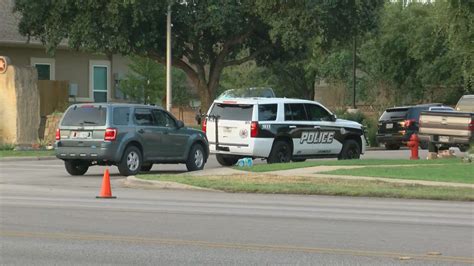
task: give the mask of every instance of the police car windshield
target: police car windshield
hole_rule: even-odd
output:
[[[219,119],[224,120],[232,120],[251,121],[252,119],[253,105],[232,104],[228,104],[218,103],[219,104],[215,104],[211,111],[209,115],[212,116],[219,116]]]

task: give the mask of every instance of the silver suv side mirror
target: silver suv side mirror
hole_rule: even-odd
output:
[[[183,127],[184,127],[184,125],[183,121],[179,120],[178,120],[176,124],[177,128],[179,129]]]

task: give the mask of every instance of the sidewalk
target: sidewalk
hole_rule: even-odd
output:
[[[229,168],[219,168],[186,173],[181,174],[183,175],[200,176],[217,176],[240,175],[274,175],[290,177],[291,176],[297,176],[319,178],[347,179],[352,180],[358,180],[379,181],[403,184],[413,184],[429,186],[459,187],[464,188],[470,188],[474,189],[474,184],[470,184],[449,182],[430,181],[420,180],[413,180],[377,177],[355,176],[345,176],[339,175],[321,174],[321,172],[343,169],[354,169],[366,167],[367,166],[317,166],[311,167],[284,170],[259,173],[240,170]],[[413,167],[413,165],[400,165],[403,167]]]

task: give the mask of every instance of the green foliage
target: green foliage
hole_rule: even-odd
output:
[[[439,7],[444,5],[441,0],[431,4],[411,3],[406,6],[400,3],[387,3],[382,16],[379,34],[370,34],[360,49],[361,69],[365,74],[362,78],[365,85],[376,84],[382,81],[387,81],[394,90],[394,96],[393,104],[402,104],[422,102],[428,99],[435,101],[446,101],[446,92],[437,97],[432,93],[441,90],[449,90],[453,101],[462,94],[462,55],[451,47],[447,31],[440,23],[439,17],[444,11]]]
[[[233,89],[256,87],[273,87],[276,83],[274,80],[274,78],[268,68],[262,67],[257,66],[255,61],[250,61],[237,66],[232,66],[225,69],[222,74],[220,85],[217,95],[226,90]],[[281,96],[278,93],[277,96]]]
[[[14,150],[15,146],[13,143],[3,143],[1,144],[0,145],[0,150],[5,151]]]
[[[141,102],[146,104],[151,103],[156,104],[160,104],[165,93],[166,80],[165,79],[165,68],[160,64],[151,59],[137,56],[134,56],[129,58],[131,62],[128,66],[131,72],[126,75],[124,79],[120,81],[119,89],[132,100],[137,102]]]
[[[120,83],[120,90],[130,99],[136,102],[141,102],[146,104],[150,103],[159,105],[165,100],[166,90],[166,69],[164,66],[149,58],[136,56],[131,56],[129,67],[130,71]],[[187,83],[185,74],[181,69],[172,68],[172,86],[173,106],[181,106],[188,105],[189,101],[193,96]]]
[[[357,122],[361,124],[365,127],[366,132],[366,136],[369,142],[369,146],[374,147],[378,146],[377,145],[376,136],[377,131],[378,121],[376,117],[371,117],[366,115],[362,112],[359,111],[355,112],[348,112],[344,110],[337,110],[335,113],[337,114],[338,118],[349,120]]]
[[[196,96],[191,93],[191,89],[188,84],[187,81],[185,73],[181,70],[176,68],[172,68],[172,94],[173,106],[188,106],[191,99],[194,99],[195,97]]]
[[[364,21],[373,19],[370,10],[378,7],[383,0],[359,1],[268,1],[261,0],[255,1],[214,0],[194,1],[158,1],[136,0],[82,1],[70,0],[56,1],[16,0],[14,10],[20,13],[19,29],[22,34],[40,39],[51,53],[65,39],[70,48],[107,54],[139,55],[151,58],[161,63],[165,63],[166,25],[167,4],[172,3],[172,35],[173,65],[183,70],[199,92],[204,112],[210,104],[216,93],[223,70],[227,67],[234,66],[255,59],[259,62],[276,59],[288,49],[301,50],[308,40],[317,37],[322,44],[329,43],[334,39],[344,39],[365,27]]]

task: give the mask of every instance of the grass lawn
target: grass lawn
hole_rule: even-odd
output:
[[[433,181],[452,182],[465,183],[474,184],[474,163],[455,163],[457,164],[433,165],[420,165],[408,167],[367,167],[356,169],[341,169],[332,171],[324,172],[326,174],[357,176],[380,177],[400,179],[425,180]]]
[[[254,175],[209,176],[166,175],[139,175],[138,178],[149,180],[171,181],[189,185],[231,192],[262,193],[297,194],[332,195],[339,196],[357,196],[378,197],[399,198],[422,199],[474,201],[474,194],[471,188],[438,187],[406,184],[398,184],[378,181],[351,180],[304,177],[284,177],[273,175],[258,174]]]
[[[5,150],[0,150],[0,158],[5,157],[21,157],[26,156],[36,157],[45,156],[54,156],[54,150],[37,150],[25,151]]]
[[[254,172],[267,172],[272,171],[285,170],[308,167],[321,166],[336,166],[340,165],[343,166],[350,165],[348,166],[355,165],[367,166],[374,165],[402,165],[425,164],[429,165],[432,164],[451,164],[460,163],[462,159],[456,158],[454,159],[424,160],[393,159],[375,159],[353,160],[315,160],[303,162],[280,163],[276,164],[263,164],[255,165],[250,168],[242,167],[235,167],[235,169],[244,170]]]

